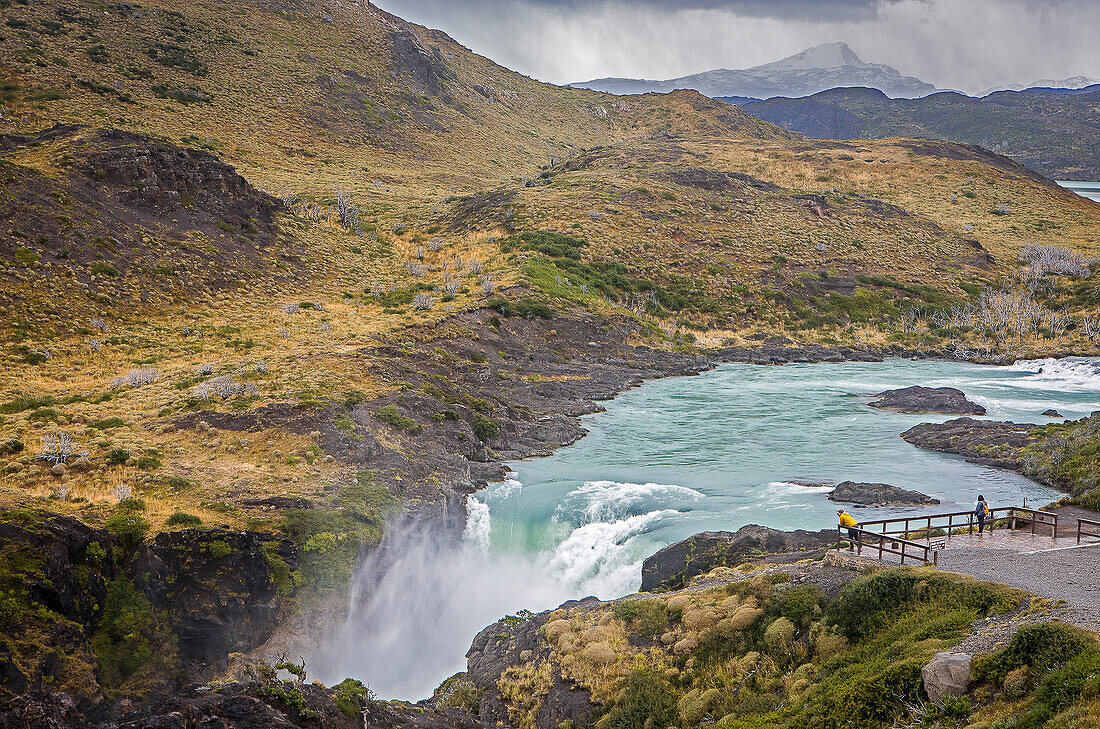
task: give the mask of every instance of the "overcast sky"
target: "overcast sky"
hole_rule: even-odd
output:
[[[866,62],[883,63],[942,88],[953,88],[973,93],[997,85],[1082,75],[1100,79],[1100,0],[375,0],[377,5],[408,20],[447,32],[461,43],[507,67],[548,82],[565,83],[611,76],[666,79],[715,68],[744,68],[773,61],[821,43],[844,41]]]

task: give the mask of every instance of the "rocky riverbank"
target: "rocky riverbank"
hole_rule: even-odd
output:
[[[998,421],[985,421],[964,417],[941,423],[928,423],[917,425],[902,433],[901,437],[914,446],[939,452],[960,455],[975,463],[1020,471],[1022,467],[1022,450],[1036,441],[1035,434],[1038,425]]]

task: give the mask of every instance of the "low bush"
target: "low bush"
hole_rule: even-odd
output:
[[[356,718],[361,716],[364,710],[374,698],[373,692],[359,680],[347,678],[333,687],[335,702],[338,709],[346,716],[350,718]]]
[[[623,600],[614,605],[613,612],[616,618],[625,622],[632,631],[650,637],[660,635],[668,630],[669,620],[667,607],[662,601],[649,599]]]
[[[667,678],[653,669],[639,668],[628,675],[623,683],[623,687],[616,695],[606,715],[600,719],[599,725],[604,729],[661,729],[672,726],[678,726],[680,722],[678,701]]]
[[[395,405],[388,405],[380,408],[375,414],[376,419],[389,424],[401,430],[406,430],[414,433],[418,433],[423,429],[415,420],[407,416],[401,414]]]
[[[472,416],[472,427],[476,436],[483,441],[490,440],[500,434],[501,430],[501,425],[496,421],[478,412],[474,412]]]
[[[106,527],[116,539],[119,546],[123,549],[131,549],[141,543],[150,527],[149,522],[143,517],[136,513],[118,512],[111,516],[106,523]]]
[[[195,527],[202,525],[202,519],[198,516],[177,511],[172,514],[166,521],[166,525],[170,527],[175,526]]]

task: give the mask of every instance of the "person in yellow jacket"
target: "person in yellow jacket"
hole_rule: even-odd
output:
[[[854,528],[859,525],[855,518],[841,508],[837,513],[840,526],[848,529],[848,535],[850,540],[855,541],[857,540],[857,533]]]

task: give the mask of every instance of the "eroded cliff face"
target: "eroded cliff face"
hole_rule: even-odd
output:
[[[64,693],[76,709],[90,717],[109,715],[117,708],[114,699],[125,697],[140,700],[161,693],[187,680],[204,680],[225,666],[230,653],[253,648],[270,635],[288,603],[279,588],[281,569],[297,567],[297,550],[290,542],[257,533],[190,529],[159,534],[152,542],[133,544],[123,535],[90,526],[76,519],[27,510],[5,513],[0,523],[0,581],[3,591],[0,619],[4,624],[0,662],[0,697],[9,697],[27,692]]]

